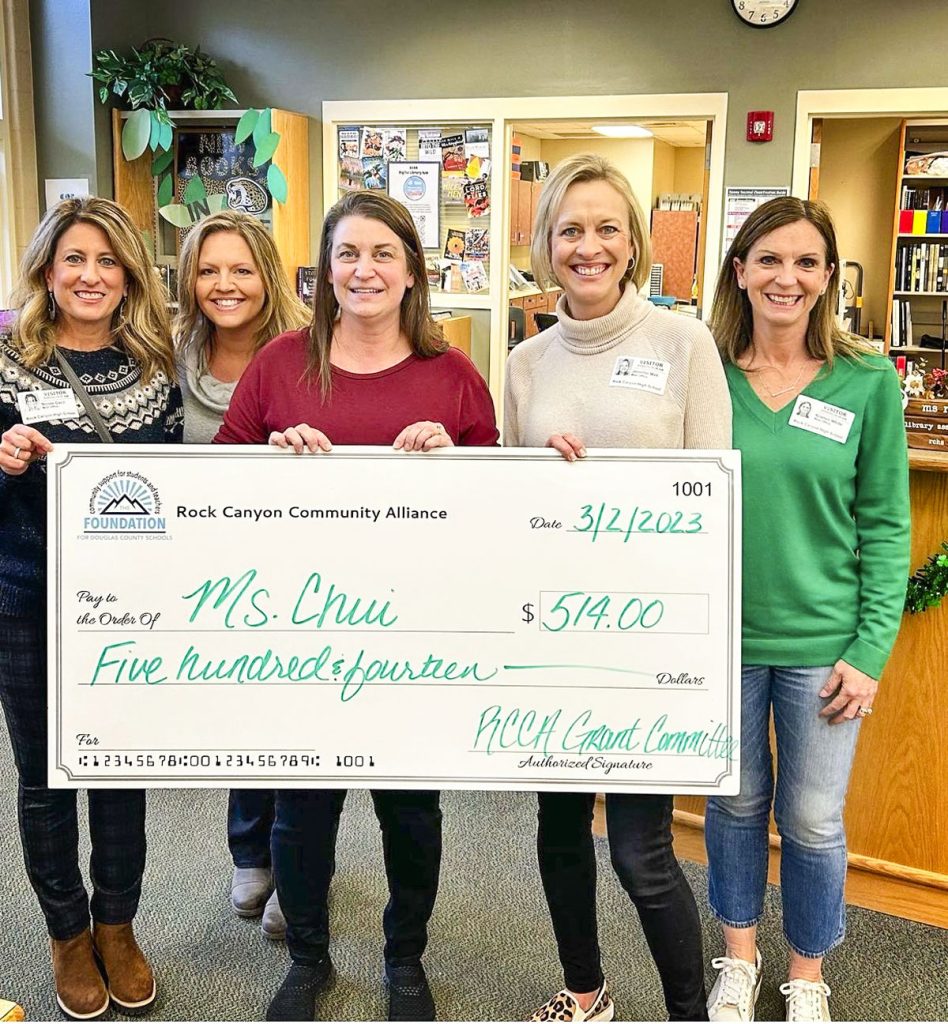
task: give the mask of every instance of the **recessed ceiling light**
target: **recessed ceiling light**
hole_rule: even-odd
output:
[[[591,126],[593,131],[604,136],[615,138],[645,138],[653,136],[653,132],[645,126],[638,124],[603,124]]]

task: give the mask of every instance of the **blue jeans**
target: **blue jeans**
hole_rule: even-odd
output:
[[[18,820],[26,871],[44,914],[50,937],[67,941],[89,927],[90,910],[95,921],[107,924],[123,924],[135,918],[139,902],[146,852],[144,790],[90,790],[88,794],[89,829],[92,847],[90,869],[93,892],[90,902],[79,867],[77,792],[47,787],[47,702],[46,625],[43,619],[0,616],[0,702],[6,719],[18,775]]]
[[[847,867],[846,844],[842,813],[859,730],[858,720],[832,727],[818,714],[829,701],[818,696],[832,669],[828,667],[742,667],[741,790],[738,796],[709,798],[706,815],[706,842],[709,861],[709,899],[712,912],[725,924],[735,927],[753,927],[762,917],[769,854],[768,830],[771,802],[782,843],[781,889],[785,938],[793,950],[805,957],[820,958],[842,941],[845,931],[844,887]],[[775,790],[769,736],[769,718],[772,705],[777,746],[777,773]]]

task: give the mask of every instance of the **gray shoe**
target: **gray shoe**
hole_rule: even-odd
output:
[[[237,915],[241,917],[255,917],[261,914],[274,887],[271,870],[267,868],[244,868],[234,867],[231,889],[231,903]]]
[[[284,941],[286,930],[286,922],[279,903],[277,892],[274,890],[267,901],[263,911],[261,930],[265,937],[274,941]]]

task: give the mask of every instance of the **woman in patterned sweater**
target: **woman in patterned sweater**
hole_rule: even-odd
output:
[[[58,443],[113,441],[125,443],[180,442],[182,429],[181,394],[175,382],[166,299],[139,234],[124,210],[108,200],[91,197],[66,201],[48,211],[25,252],[14,297],[16,312],[11,334],[0,339],[0,685],[0,695],[19,776],[19,825],[27,872],[47,922],[58,1003],[67,1016],[88,1021],[104,1014],[111,1001],[120,1012],[141,1012],[155,1001],[155,978],[134,937],[131,922],[137,910],[145,859],[145,792],[96,790],[89,793],[93,931],[89,928],[90,906],[78,864],[76,792],[47,788],[45,564],[46,530],[46,454]],[[96,954],[109,982],[97,967]]]

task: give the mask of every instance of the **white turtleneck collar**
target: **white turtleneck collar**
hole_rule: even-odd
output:
[[[558,300],[556,310],[558,318],[559,338],[564,347],[573,353],[593,355],[606,351],[618,344],[641,325],[654,311],[654,307],[639,295],[633,284],[627,283],[615,307],[607,315],[587,320],[576,320],[569,315],[565,292]]]

